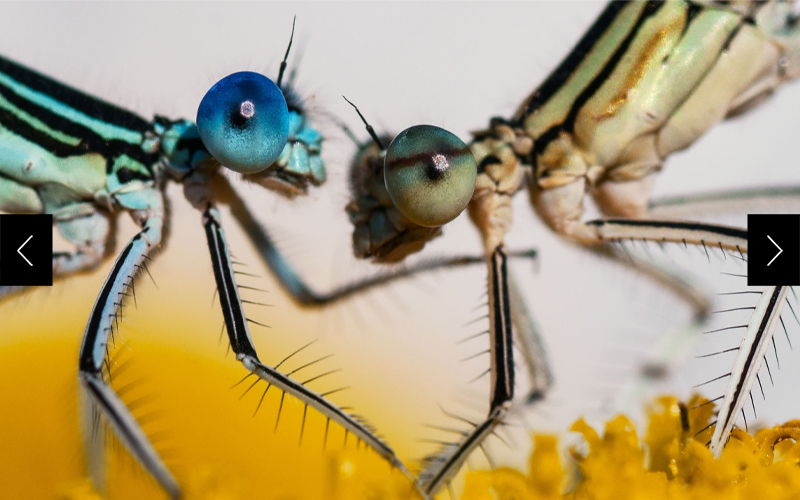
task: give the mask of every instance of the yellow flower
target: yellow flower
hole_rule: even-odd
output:
[[[554,436],[534,436],[534,450],[531,457],[529,474],[507,469],[473,472],[467,476],[463,500],[553,499],[562,497],[574,500],[650,500],[767,499],[772,500],[797,498],[800,493],[800,421],[794,420],[772,428],[761,429],[754,435],[735,429],[720,459],[715,460],[705,445],[714,429],[708,425],[713,413],[713,405],[697,396],[684,406],[671,397],[662,397],[653,403],[649,411],[649,427],[641,442],[633,423],[626,416],[618,416],[607,423],[602,437],[582,419],[574,423],[570,430],[580,433],[588,445],[588,453],[582,454],[576,449],[570,450],[577,466],[571,471],[562,467]]]

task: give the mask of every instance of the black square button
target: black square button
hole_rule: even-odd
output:
[[[748,214],[748,286],[795,286],[800,285],[800,214]]]
[[[51,286],[53,281],[52,274],[53,238],[52,227],[52,215],[48,214],[2,214],[0,218],[0,286]]]

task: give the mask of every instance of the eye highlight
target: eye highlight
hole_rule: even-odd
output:
[[[221,164],[235,171],[246,174],[259,172],[267,168],[277,160],[286,145],[289,129],[289,114],[284,95],[275,83],[263,75],[252,72],[240,72],[229,75],[218,82],[206,93],[199,106],[196,121],[200,137],[208,150]]]
[[[429,125],[417,125],[409,128],[398,134],[387,148],[384,166],[384,179],[388,193],[396,207],[409,219],[419,225],[431,227],[440,226],[456,218],[468,204],[474,191],[477,174],[477,164],[467,145],[453,134],[441,128]]]

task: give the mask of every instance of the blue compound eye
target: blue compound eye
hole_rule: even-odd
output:
[[[384,164],[384,177],[386,188],[395,206],[409,219],[419,225],[431,227],[440,226],[456,218],[468,204],[475,188],[477,173],[477,164],[467,145],[453,134],[441,128],[428,125],[419,125],[408,128],[396,136],[387,149]]]
[[[287,142],[289,126],[289,114],[284,96],[276,84],[261,74],[250,72],[240,72],[229,75],[218,82],[206,93],[199,106],[196,121],[200,137],[208,150],[221,164],[240,173],[246,174],[259,172],[267,168],[279,157]]]

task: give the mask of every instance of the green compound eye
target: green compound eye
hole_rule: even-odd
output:
[[[430,227],[440,226],[456,218],[468,204],[474,191],[477,174],[477,164],[467,145],[453,134],[441,128],[429,125],[419,125],[408,128],[396,136],[387,148],[384,166],[384,175],[386,188],[394,204],[408,219],[417,224]]]

